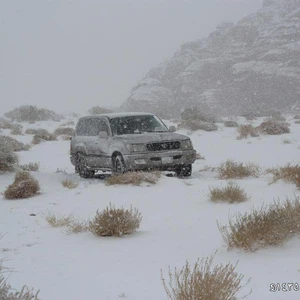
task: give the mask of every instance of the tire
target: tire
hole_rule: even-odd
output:
[[[122,155],[119,154],[117,155],[113,158],[113,174],[124,174],[126,172],[126,168],[124,160],[122,156]]]
[[[179,177],[187,177],[191,176],[192,172],[192,165],[190,164],[188,165],[183,165],[179,167],[175,171],[176,175]]]
[[[94,176],[95,172],[96,171],[90,170],[88,168],[86,162],[85,155],[81,153],[78,153],[76,158],[75,171],[76,172],[78,172],[80,177],[85,178],[91,178]]]

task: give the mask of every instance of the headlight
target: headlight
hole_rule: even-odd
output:
[[[128,144],[127,147],[130,152],[145,152],[145,145],[143,144]]]
[[[181,148],[184,150],[193,149],[193,145],[190,139],[188,140],[181,141]]]

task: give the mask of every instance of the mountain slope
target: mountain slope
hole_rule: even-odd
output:
[[[176,117],[184,107],[189,107],[193,105],[205,105],[215,111],[225,114],[240,113],[245,111],[269,108],[281,110],[288,108],[297,103],[300,99],[300,0],[265,0],[261,9],[255,14],[245,17],[235,25],[231,23],[223,23],[207,38],[190,42],[182,45],[180,51],[176,52],[172,58],[149,71],[145,78],[133,88],[130,96],[122,105],[122,110],[133,111],[139,110],[156,112],[163,117]]]

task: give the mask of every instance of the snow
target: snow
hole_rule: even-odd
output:
[[[271,283],[300,282],[299,238],[294,238],[282,247],[264,249],[253,253],[246,253],[239,250],[226,251],[216,224],[218,220],[224,226],[228,221],[228,217],[238,212],[248,212],[251,208],[269,204],[275,199],[295,196],[300,194],[295,185],[282,182],[269,185],[271,175],[263,175],[259,178],[236,180],[251,197],[247,202],[236,205],[210,203],[207,198],[210,186],[223,186],[227,181],[217,179],[215,171],[200,171],[207,165],[214,167],[229,158],[242,162],[254,162],[265,168],[299,162],[300,126],[291,121],[291,133],[280,136],[264,136],[242,140],[236,140],[236,128],[224,128],[222,124],[218,124],[220,128],[218,132],[207,132],[199,131],[192,133],[182,130],[178,132],[189,135],[197,151],[205,156],[205,160],[196,160],[191,178],[183,179],[163,176],[156,185],[130,186],[106,186],[102,178],[86,179],[79,178],[69,160],[69,141],[45,142],[34,146],[28,151],[19,152],[20,163],[40,162],[40,172],[31,172],[39,180],[42,190],[40,195],[26,200],[7,200],[0,196],[0,232],[5,235],[0,241],[0,258],[6,258],[5,265],[14,271],[9,278],[10,284],[17,289],[26,284],[41,290],[40,294],[41,300],[100,300],[114,300],[123,298],[133,300],[167,300],[160,278],[160,269],[166,275],[168,267],[182,267],[187,259],[191,264],[199,258],[208,257],[218,250],[214,263],[239,262],[237,271],[245,275],[245,280],[252,276],[251,283],[244,289],[245,294],[251,287],[253,291],[248,300],[300,299],[300,292],[285,292],[270,293],[269,288]],[[43,219],[42,214],[50,211],[58,215],[67,215],[72,213],[83,221],[93,217],[98,209],[103,210],[110,203],[116,206],[137,207],[142,214],[143,218],[140,228],[135,234],[118,238],[96,237],[89,233],[66,235],[61,228],[52,228]],[[0,174],[0,193],[13,181],[14,173]],[[60,182],[66,178],[76,180],[80,185],[75,189],[71,190],[63,188]],[[37,122],[34,126],[47,129],[51,131],[58,127],[58,122]],[[32,135],[16,136],[21,141],[30,142]],[[282,144],[283,138],[292,139],[292,144]],[[164,121],[168,126],[173,125],[170,121]],[[252,123],[258,124],[263,120],[257,120]]]

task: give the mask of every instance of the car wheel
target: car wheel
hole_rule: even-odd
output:
[[[126,172],[126,168],[124,160],[122,156],[123,155],[118,155],[113,158],[113,173],[116,174],[122,174]]]
[[[78,172],[80,177],[85,178],[90,178],[94,176],[95,172],[96,171],[90,170],[89,170],[87,166],[86,161],[84,154],[80,153],[77,154],[77,155],[75,167],[75,171],[77,171]]]
[[[187,177],[191,176],[192,172],[192,165],[190,164],[188,165],[183,165],[179,167],[175,171],[176,175],[179,177]]]

